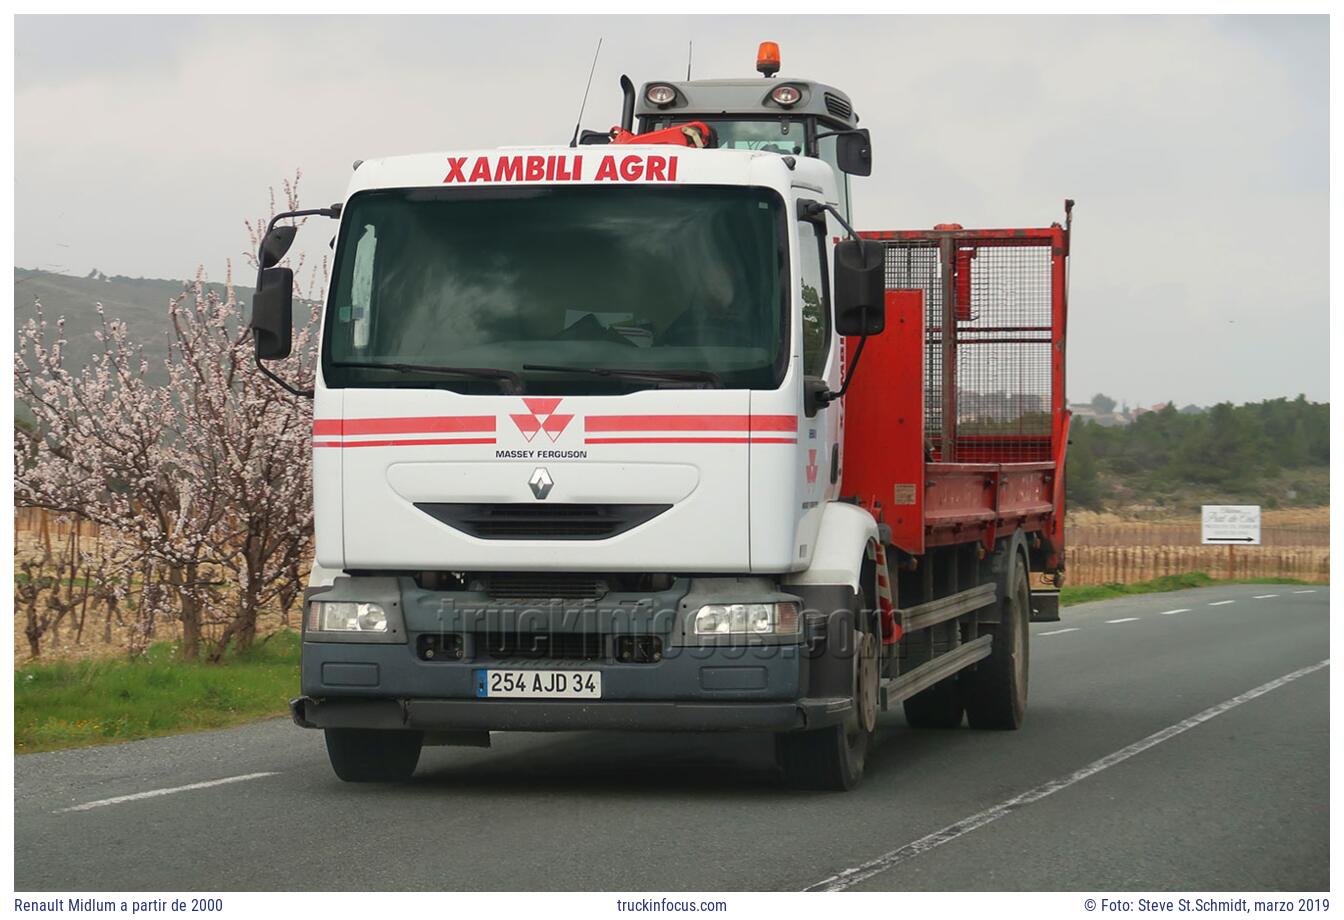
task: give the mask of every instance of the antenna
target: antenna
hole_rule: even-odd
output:
[[[573,134],[569,147],[577,147],[581,123],[592,80],[602,43],[602,38],[599,38],[595,52],[589,76]]]
[[[691,66],[693,54],[693,41],[688,41],[688,53],[687,74],[686,79],[689,83],[691,79]]]

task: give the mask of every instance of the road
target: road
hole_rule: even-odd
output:
[[[798,792],[784,787],[774,772],[770,739],[756,736],[496,735],[493,749],[427,748],[412,784],[396,787],[344,785],[328,770],[322,736],[277,719],[235,729],[15,758],[15,885],[19,891],[353,889],[590,889],[642,893],[694,890],[799,890],[818,885],[865,890],[1325,890],[1329,886],[1328,587],[1227,586],[1066,607],[1062,623],[1032,625],[1030,708],[1021,732],[912,731],[899,713],[888,716],[865,784],[850,794]],[[236,777],[231,783],[161,792]]]

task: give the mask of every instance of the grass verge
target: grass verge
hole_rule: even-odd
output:
[[[1164,576],[1150,581],[1127,584],[1114,583],[1092,586],[1065,586],[1061,591],[1061,604],[1065,606],[1131,595],[1175,591],[1185,589],[1231,584],[1283,584],[1288,585],[1309,584],[1303,580],[1288,578],[1264,578],[1235,580],[1215,579],[1201,572]]]
[[[141,660],[94,660],[30,664],[15,672],[15,752],[26,753],[132,740],[168,734],[224,727],[262,717],[285,714],[288,699],[297,694],[300,641],[298,632],[279,632],[257,646],[215,665],[179,661],[170,643],[155,644]]]

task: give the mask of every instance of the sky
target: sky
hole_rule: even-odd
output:
[[[1328,22],[1326,17],[889,16],[473,17],[33,16],[16,17],[16,266],[72,273],[185,278],[201,266],[216,280],[249,248],[244,221],[267,214],[270,190],[301,169],[300,195],[306,207],[342,200],[354,161],[381,155],[524,144],[568,142],[598,40],[604,40],[583,126],[603,130],[620,119],[619,74],[636,80],[685,78],[689,42],[693,43],[693,78],[751,77],[759,41],[780,43],[784,76],[817,79],[846,90],[873,137],[874,175],[854,181],[856,227],[907,230],[952,221],[968,227],[1044,226],[1061,218],[1064,197],[1077,199],[1071,269],[1068,394],[1076,402],[1102,391],[1129,404],[1243,402],[1283,396],[1328,400]],[[301,233],[297,247],[320,253],[330,234],[325,227]]]

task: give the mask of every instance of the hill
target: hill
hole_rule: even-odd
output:
[[[146,279],[96,274],[82,278],[38,270],[15,268],[15,332],[38,314],[35,303],[40,300],[43,314],[49,324],[64,316],[68,341],[67,352],[70,367],[84,366],[98,345],[93,335],[100,326],[95,305],[101,301],[107,318],[125,321],[134,341],[143,344],[153,378],[163,381],[162,360],[167,354],[168,307],[171,299],[179,295],[191,284],[191,280]],[[242,304],[250,302],[252,288],[235,287],[236,295]],[[210,283],[207,287],[223,294],[223,283]]]

